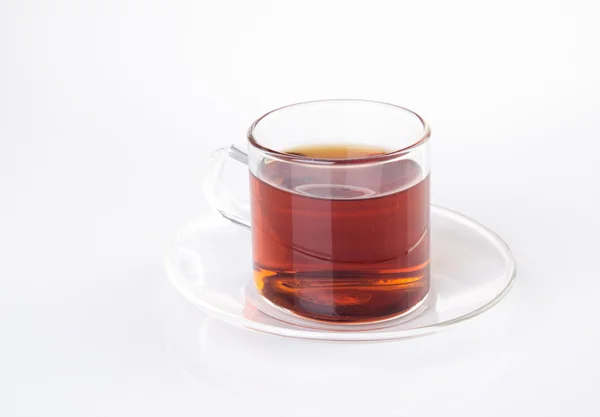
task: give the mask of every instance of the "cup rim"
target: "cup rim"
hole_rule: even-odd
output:
[[[338,165],[359,164],[386,161],[403,156],[428,142],[431,135],[431,129],[427,121],[417,113],[404,107],[390,103],[381,101],[362,99],[321,99],[294,103],[277,108],[266,113],[254,121],[248,129],[247,137],[250,145],[262,151],[267,154],[272,158],[285,161],[318,165]],[[259,123],[271,115],[281,110],[296,106],[328,102],[359,102],[375,104],[393,107],[399,110],[410,113],[418,119],[421,123],[423,128],[422,133],[419,139],[410,145],[400,149],[381,154],[368,156],[348,158],[317,158],[277,151],[259,143],[255,136],[255,130]]]

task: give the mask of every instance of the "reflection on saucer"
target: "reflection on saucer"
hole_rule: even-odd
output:
[[[510,296],[506,302],[484,315],[449,331],[425,337],[396,342],[362,343],[319,342],[278,337],[232,326],[188,306],[181,306],[171,315],[166,340],[170,352],[187,373],[227,392],[233,392],[252,409],[259,409],[264,416],[342,415],[346,413],[380,416],[401,415],[419,415],[424,411],[443,409],[453,403],[465,401],[482,383],[493,378],[509,363],[513,346]],[[250,304],[243,311],[254,320],[270,319]]]

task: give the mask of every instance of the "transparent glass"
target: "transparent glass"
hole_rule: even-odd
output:
[[[431,256],[430,291],[420,310],[413,314],[386,321],[348,325],[335,322],[317,321],[290,314],[272,305],[261,296],[252,282],[252,235],[245,230],[215,213],[196,219],[181,229],[170,246],[166,262],[167,274],[172,283],[191,303],[216,318],[239,327],[293,338],[339,341],[375,341],[411,338],[438,332],[477,316],[498,303],[509,291],[516,277],[515,261],[508,247],[497,234],[466,216],[448,209],[431,205]]]
[[[390,320],[423,310],[430,285],[430,257],[429,126],[416,113],[395,105],[363,100],[325,100],[291,105],[268,113],[253,123],[248,134],[248,154],[234,147],[218,150],[209,161],[204,178],[204,191],[210,204],[229,220],[252,230],[253,283],[265,306],[293,316],[343,325],[352,325]],[[234,160],[248,165],[250,173],[250,204],[245,204],[231,195],[221,182],[227,160]]]

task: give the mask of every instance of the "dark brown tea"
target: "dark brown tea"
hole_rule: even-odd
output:
[[[253,254],[255,285],[264,297],[273,303],[294,313],[316,319],[341,322],[371,321],[394,316],[411,309],[423,299],[429,288],[429,178],[413,160],[402,160],[373,164],[312,165],[294,164],[266,159],[258,168],[257,176],[251,176]],[[344,146],[296,148],[287,152],[310,157],[344,159],[381,154],[384,150]]]

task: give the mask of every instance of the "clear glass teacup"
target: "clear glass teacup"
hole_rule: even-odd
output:
[[[427,295],[430,287],[430,233],[429,144],[430,130],[426,122],[414,112],[391,104],[362,100],[324,100],[295,104],[271,111],[254,122],[248,131],[248,153],[233,146],[215,151],[209,162],[204,176],[204,191],[210,204],[227,218],[251,230],[255,287],[267,302],[292,314],[312,319],[351,324],[386,320],[410,313],[419,307]],[[228,158],[248,165],[250,182],[250,211],[217,185]]]

